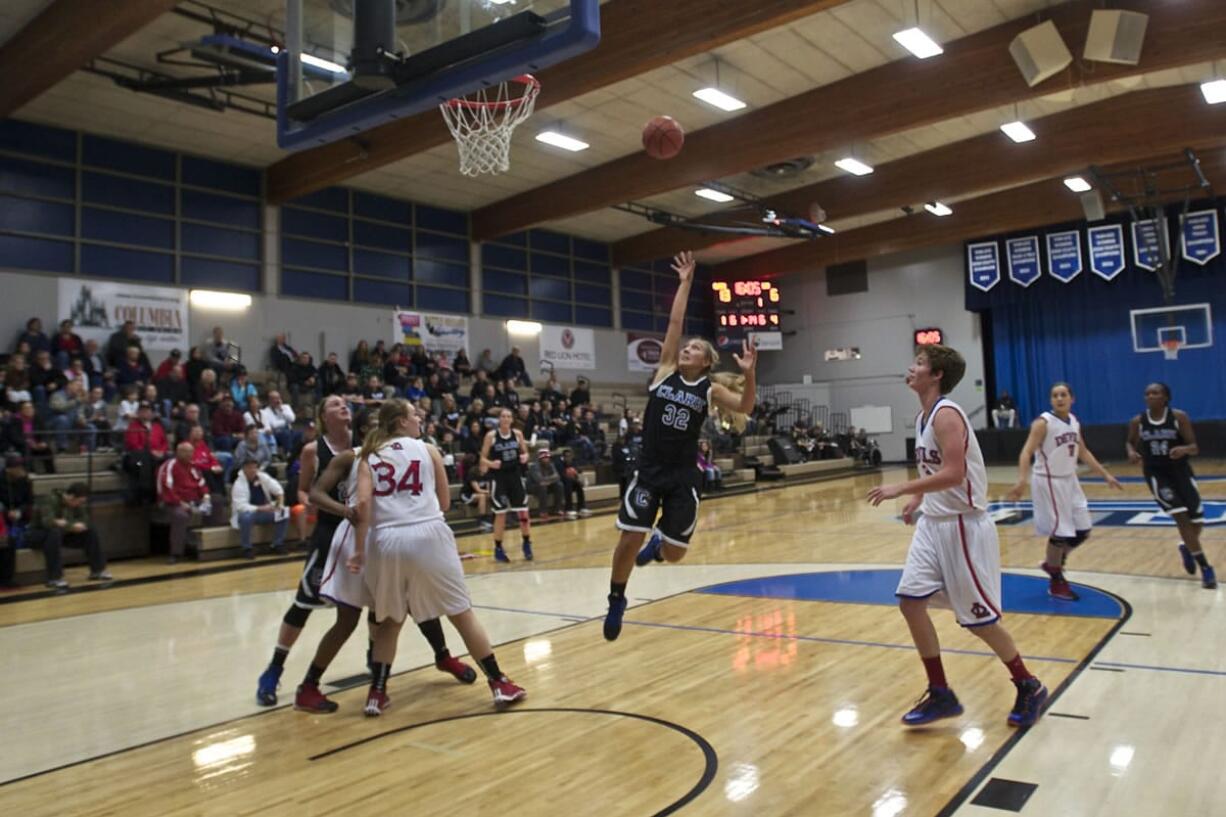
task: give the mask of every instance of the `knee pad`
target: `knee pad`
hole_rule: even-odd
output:
[[[303,628],[310,615],[311,610],[294,604],[288,610],[283,619],[284,623],[291,626],[299,629]]]
[[[1075,548],[1085,542],[1091,535],[1091,530],[1078,530],[1070,543],[1069,543],[1068,547]]]

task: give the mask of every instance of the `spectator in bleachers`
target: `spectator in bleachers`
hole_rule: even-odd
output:
[[[590,465],[597,462],[599,458],[596,443],[589,434],[590,428],[595,426],[586,421],[584,410],[577,404],[573,409],[565,428],[566,444],[576,451],[576,461],[583,465]]]
[[[443,394],[441,405],[438,410],[438,417],[444,431],[451,431],[457,438],[461,436],[462,414],[457,404],[454,394]]]
[[[289,376],[289,387],[292,400],[296,403],[305,400],[314,404],[319,398],[320,394],[318,373],[308,352],[303,351],[299,353],[297,361],[292,365]]]
[[[351,412],[356,413],[359,409],[365,405],[365,397],[363,389],[355,372],[351,371],[347,374],[345,382],[340,392],[342,397],[350,406]]]
[[[250,424],[246,426],[244,435],[234,451],[234,458],[236,462],[244,462],[248,459],[254,459],[258,461],[261,469],[265,469],[271,464],[272,456],[272,450],[261,436],[259,425]]]
[[[257,396],[257,391],[254,385],[249,382],[246,367],[239,366],[235,369],[233,378],[231,381],[229,390],[235,406],[247,407],[250,397]]]
[[[230,367],[234,362],[230,360],[229,349],[229,343],[225,340],[223,331],[220,326],[215,326],[212,330],[211,337],[204,347],[204,358],[211,368],[220,373]]]
[[[478,399],[485,399],[487,386],[490,384],[487,373],[484,370],[478,369],[474,373],[473,382],[470,389],[469,396],[470,401]]]
[[[207,442],[203,426],[196,422],[181,439],[187,440],[193,447],[192,465],[202,472],[211,494],[223,494],[228,483],[233,456],[223,451],[224,461],[212,451]]]
[[[95,448],[94,430],[87,422],[86,410],[88,398],[83,381],[73,380],[65,388],[55,391],[51,398],[48,425],[55,433],[55,445],[57,453],[63,453],[69,450],[77,452],[83,449],[91,451]],[[76,432],[69,441],[70,432]]]
[[[386,355],[378,349],[372,351],[367,363],[358,373],[360,381],[364,382],[368,381],[371,376],[376,376],[382,378]]]
[[[571,519],[578,517],[587,517],[592,514],[587,507],[584,488],[581,476],[573,461],[573,453],[569,450],[563,450],[555,466],[561,477],[565,500],[565,515]]]
[[[463,378],[469,378],[472,374],[472,365],[464,349],[461,349],[456,352],[455,358],[451,361],[451,369]]]
[[[479,456],[483,445],[485,430],[482,420],[474,419],[464,425],[467,432],[461,443],[461,450],[464,455],[470,455]]]
[[[111,368],[119,369],[128,358],[128,348],[135,345],[138,349],[138,357],[141,346],[140,338],[136,333],[135,323],[131,321],[125,321],[120,328],[109,337],[106,349],[106,365]]]
[[[269,354],[271,368],[283,378],[283,382],[287,384],[291,367],[297,361],[298,353],[288,342],[286,333],[282,332],[276,335]]]
[[[318,369],[318,378],[321,398],[341,392],[346,380],[345,373],[339,364],[337,354],[329,353],[325,361]]]
[[[193,445],[186,440],[176,447],[174,458],[158,471],[158,498],[168,511],[170,520],[170,563],[174,563],[185,554],[188,528],[194,514],[199,513],[209,525],[218,525],[224,517],[221,498],[212,496],[202,473],[192,465]]]
[[[611,463],[612,471],[619,484],[619,499],[624,498],[625,492],[637,464],[637,454],[632,448],[628,434],[618,436],[611,449]]]
[[[430,374],[425,381],[423,388],[427,396],[431,398],[436,404],[446,394],[450,393],[451,390],[447,388],[443,381],[442,376],[438,370]]]
[[[483,371],[488,377],[493,375],[498,369],[498,365],[493,359],[491,350],[486,347],[481,353],[474,367],[474,375],[479,371]]]
[[[169,445],[163,424],[155,421],[153,406],[147,401],[142,401],[138,407],[136,419],[130,422],[125,431],[124,447],[126,454],[137,455],[143,453],[151,455],[155,467],[165,460],[169,452]]]
[[[60,322],[59,331],[51,343],[51,349],[55,363],[60,370],[67,369],[72,361],[83,357],[85,348],[81,337],[73,332],[73,322],[67,319]]]
[[[496,415],[505,407],[505,400],[504,396],[499,394],[496,386],[491,382],[486,384],[484,393],[477,396],[482,400],[488,414]]]
[[[524,436],[529,442],[530,445],[534,443],[536,438],[536,430],[535,423],[531,415],[530,407],[526,404],[521,404],[516,411],[514,422],[514,426],[519,429]]]
[[[502,397],[505,406],[516,410],[522,402],[519,394],[514,387],[513,381],[507,380],[502,382]]]
[[[160,399],[156,385],[148,382],[140,392],[141,403],[148,403],[152,408],[154,421],[162,426],[164,430],[168,435],[172,427],[170,416],[170,407]]]
[[[250,426],[258,427],[260,439],[275,456],[277,449],[277,441],[270,428],[264,425],[264,421],[262,404],[258,397],[253,395],[247,399],[247,408],[242,417],[245,431]]]
[[[356,376],[369,365],[371,354],[368,343],[364,340],[360,340],[350,357],[348,370],[352,374]]]
[[[78,357],[70,361],[68,368],[62,371],[66,381],[70,383],[76,380],[81,380],[88,393],[90,385],[88,373],[85,370],[85,364],[83,358]]]
[[[24,402],[32,402],[33,394],[30,384],[30,379],[25,357],[15,353],[10,358],[5,375],[5,387],[4,402],[6,410],[15,411]]]
[[[121,398],[117,411],[117,419],[115,425],[115,430],[120,436],[124,435],[130,424],[136,420],[140,404],[138,389],[134,386],[126,386],[121,391]]]
[[[490,482],[480,474],[479,455],[465,454],[461,468],[463,482],[460,492],[460,501],[465,505],[477,507],[479,525],[484,533],[494,530],[488,510],[490,495]]]
[[[189,403],[184,409],[183,413],[174,426],[174,439],[176,443],[188,439],[192,427],[201,423],[200,409],[198,405],[194,403]],[[210,435],[206,434],[206,439]]]
[[[113,578],[106,568],[106,562],[96,530],[91,526],[87,505],[89,493],[85,483],[75,482],[62,491],[56,490],[36,503],[34,517],[27,535],[29,546],[42,550],[46,566],[46,586],[59,589],[66,588],[68,583],[63,577],[61,549],[65,547],[84,550],[90,567],[89,581],[109,581]]]
[[[402,344],[396,343],[392,348],[385,360],[382,372],[382,380],[397,391],[403,391],[410,382],[410,357],[406,354]]]
[[[722,489],[722,470],[714,463],[714,455],[709,441],[703,437],[698,443],[697,466],[703,473],[704,491]]]
[[[42,329],[42,324],[40,318],[29,318],[24,331],[19,334],[13,348],[20,353],[22,342],[29,344],[25,354],[29,354],[39,351],[50,351],[51,347],[50,342]]]
[[[142,388],[150,380],[151,374],[147,366],[143,365],[141,350],[136,346],[127,346],[123,358],[117,366],[116,381],[120,388],[127,385],[135,385]]]
[[[576,387],[569,396],[569,401],[572,406],[585,406],[591,404],[590,382],[586,379],[581,377],[577,379]]]
[[[216,372],[211,369],[206,369],[199,375],[199,380],[195,382],[193,390],[193,401],[200,406],[211,421],[212,416],[226,398],[230,396],[229,390],[219,385]]]
[[[407,389],[405,391],[407,399],[415,403],[428,396],[424,386],[424,380],[420,377],[413,377],[409,382]]]
[[[111,426],[108,414],[108,405],[101,386],[90,388],[86,410],[86,422],[94,431],[94,439],[99,443],[98,448],[111,448]]]
[[[437,369],[437,364],[427,353],[423,345],[418,345],[409,350],[409,372],[411,376],[419,376],[423,378],[427,377]]]
[[[260,470],[260,464],[254,459],[242,460],[241,471],[231,490],[231,527],[240,531],[240,544],[245,558],[251,559],[255,557],[252,541],[252,530],[256,524],[274,524],[273,552],[279,554],[286,553],[284,544],[290,516],[284,509],[284,491],[278,482]]]
[[[67,382],[61,370],[55,367],[49,351],[41,350],[35,352],[34,364],[30,367],[30,383],[35,405],[41,409],[46,407],[56,391],[63,389]]]
[[[502,361],[495,375],[496,379],[511,381],[529,388],[533,385],[518,347],[512,347],[510,351]]]
[[[105,360],[99,349],[98,344],[94,339],[85,341],[83,358],[84,369],[89,377],[91,388],[104,386],[103,377],[108,368]]]
[[[529,463],[527,472],[526,485],[528,493],[537,498],[538,518],[543,521],[551,515],[559,517],[563,515],[564,493],[561,476],[553,464],[549,448],[542,448],[537,453],[536,461]],[[552,498],[552,513],[547,508],[548,498]]]
[[[43,419],[37,413],[31,400],[20,403],[18,409],[10,419],[6,430],[10,448],[22,454],[32,471],[39,465],[45,474],[52,474],[56,472],[52,451],[52,445]]]
[[[1003,390],[992,412],[995,428],[1015,428],[1017,424],[1017,411],[1015,402],[1007,390]]]
[[[260,422],[264,430],[272,434],[277,449],[287,455],[297,447],[302,435],[292,427],[296,418],[293,409],[284,403],[279,392],[273,391],[268,392],[268,405],[261,410],[260,417]]]
[[[556,404],[565,397],[561,390],[555,373],[551,372],[546,384],[540,391],[540,398],[542,402],[547,402],[551,404]]]
[[[10,547],[16,548],[24,545],[24,536],[32,517],[34,501],[33,486],[26,469],[26,461],[20,452],[12,451],[5,456],[3,477],[0,481],[0,511],[4,515]]]
[[[184,378],[193,392],[199,388],[203,374],[207,371],[211,371],[201,349],[195,345],[189,349],[187,361],[184,365]],[[200,402],[198,395],[194,397],[196,402]],[[214,385],[216,382],[216,374],[214,373]]]
[[[363,395],[366,406],[372,410],[378,410],[384,401],[394,396],[381,382],[377,375],[371,375],[367,380],[367,384]]]
[[[177,349],[173,349],[168,355],[166,359],[162,361],[152,375],[152,381],[157,382],[166,379],[169,375],[170,371],[181,365],[181,352]]]
[[[184,378],[183,367],[177,365],[170,368],[167,377],[156,382],[156,393],[162,405],[164,416],[173,421],[182,417],[185,407],[192,402],[191,390]]]
[[[483,429],[485,426],[486,415],[484,402],[479,398],[474,400],[470,403],[462,421],[464,428],[471,428],[473,422],[477,422]],[[484,434],[484,430],[480,433]]]

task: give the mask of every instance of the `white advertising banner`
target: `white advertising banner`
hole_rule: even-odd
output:
[[[544,325],[539,336],[541,361],[552,364],[556,369],[571,369],[590,370],[596,368],[594,330],[573,327]]]
[[[461,349],[468,353],[468,318],[463,316],[424,313],[396,310],[393,321],[394,343],[401,343],[408,347],[423,346],[429,353],[444,352],[451,356]]]
[[[771,331],[769,332],[748,332],[747,335],[750,342],[754,344],[759,351],[777,351],[783,349],[782,338],[782,333],[778,331]],[[739,353],[740,349],[733,349],[732,351]]]
[[[658,368],[662,350],[662,338],[656,335],[648,335],[636,333],[627,333],[627,363],[629,371],[646,372],[651,372]]]
[[[129,320],[134,322],[144,350],[148,353],[180,349],[186,354],[190,346],[188,320],[188,290],[169,287],[154,287],[128,283],[67,278],[59,278],[57,323],[65,319],[72,319],[77,334],[84,340],[95,340],[104,348],[110,336]],[[48,332],[54,334],[54,324]]]

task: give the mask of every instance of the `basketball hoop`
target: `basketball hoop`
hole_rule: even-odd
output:
[[[1173,360],[1177,359],[1179,350],[1182,345],[1181,341],[1177,338],[1166,338],[1161,341],[1164,356],[1166,360]]]
[[[532,75],[525,74],[477,91],[465,98],[453,98],[439,106],[448,127],[458,146],[460,173],[469,176],[503,173],[509,170],[509,156],[511,140],[514,129],[531,115],[541,87],[540,82]],[[523,86],[523,92],[521,96],[512,97],[511,85]]]

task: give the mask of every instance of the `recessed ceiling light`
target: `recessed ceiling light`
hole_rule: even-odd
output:
[[[929,202],[924,205],[926,210],[935,216],[942,217],[948,216],[952,214],[952,209],[946,205],[938,201],[939,202]]]
[[[874,172],[874,168],[852,157],[848,157],[836,161],[835,165],[839,168],[854,175],[861,176],[870,174]]]
[[[835,229],[824,224],[819,224],[818,227],[819,230],[827,234],[832,235],[836,233]]]
[[[347,74],[346,68],[334,62],[320,58],[308,53],[303,52],[300,57],[301,62],[337,74]]]
[[[700,188],[695,191],[696,196],[718,203],[727,203],[733,201],[735,197],[720,191],[708,188]]]
[[[893,39],[918,58],[925,59],[942,54],[944,49],[918,27],[913,27],[893,34]]]
[[[1018,121],[1014,121],[1005,124],[1000,127],[1001,131],[1016,143],[1022,143],[1032,141],[1036,139],[1036,135],[1024,122]]]
[[[1085,179],[1079,176],[1065,178],[1063,184],[1071,191],[1075,193],[1081,193],[1090,191],[1092,187]]]
[[[536,140],[549,145],[573,152],[577,152],[590,148],[589,144],[578,139],[553,131],[547,130],[536,135]]]
[[[740,110],[747,107],[746,103],[714,87],[706,87],[693,92],[693,96],[710,105],[727,112]]]
[[[1207,103],[1212,104],[1218,104],[1226,102],[1226,79],[1218,79],[1213,81],[1203,83],[1200,87],[1203,95]]]

